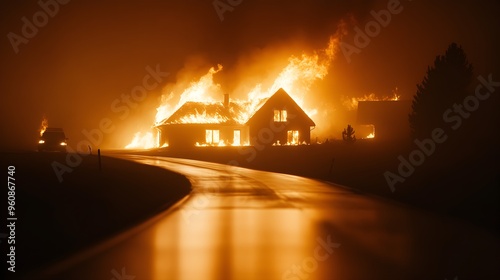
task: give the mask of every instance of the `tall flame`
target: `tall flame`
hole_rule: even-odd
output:
[[[215,100],[207,94],[214,92],[219,92],[221,87],[219,84],[215,84],[213,80],[213,75],[219,72],[224,68],[219,63],[216,70],[213,66],[209,71],[196,82],[191,82],[189,87],[183,91],[178,102],[176,106],[172,107],[170,102],[173,97],[174,92],[171,92],[167,95],[162,95],[162,101],[161,105],[157,108],[157,112],[155,120],[157,124],[170,116],[186,102],[190,101],[205,102],[215,102]]]
[[[269,97],[281,88],[288,92],[298,105],[311,117],[317,113],[317,109],[305,107],[304,100],[314,83],[324,78],[328,73],[331,63],[337,54],[342,36],[346,34],[346,28],[342,21],[336,33],[330,37],[327,47],[321,50],[315,51],[311,54],[303,53],[299,56],[293,55],[289,57],[288,63],[279,73],[269,88],[263,89],[263,84],[258,84],[248,88],[252,88],[247,95],[247,100],[238,100],[233,98],[231,102],[238,103],[241,107],[245,109],[236,119],[241,123],[245,123],[258,109],[263,104],[262,100]],[[222,96],[221,85],[214,82],[213,76],[223,69],[222,65],[218,64],[217,68],[213,67],[204,75],[199,80],[191,82],[189,86],[182,92],[176,105],[172,106],[175,95],[173,91],[163,95],[155,119],[156,126],[168,118],[184,104],[189,101],[204,102],[210,103],[220,101],[213,98],[212,96]],[[149,143],[156,143],[149,138],[154,136],[151,134],[136,134],[132,142],[126,147],[150,147]],[[223,121],[222,119],[210,119],[202,112],[197,112],[197,115],[184,118],[181,122],[189,123],[194,121],[199,122],[213,122],[217,123]]]
[[[46,117],[44,116],[43,115],[43,119],[41,123],[40,130],[40,136],[43,136],[43,134],[46,130],[48,126],[48,121]]]
[[[342,37],[345,33],[345,28],[342,23],[335,34],[330,37],[328,45],[325,49],[314,52],[310,55],[304,53],[299,57],[292,55],[288,60],[288,64],[280,73],[274,81],[271,87],[266,90],[262,90],[262,84],[258,84],[252,89],[248,95],[248,99],[252,101],[249,108],[249,112],[254,112],[257,108],[261,99],[269,97],[281,88],[288,92],[298,105],[303,108],[310,117],[317,113],[316,109],[306,108],[304,98],[309,92],[312,85],[319,80],[321,80],[328,74],[329,68],[339,49],[339,44]]]

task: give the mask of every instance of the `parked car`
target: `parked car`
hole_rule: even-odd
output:
[[[39,140],[38,145],[38,152],[46,151],[50,151],[67,152],[67,142],[68,138],[66,138],[65,134],[62,128],[47,128],[43,133]]]

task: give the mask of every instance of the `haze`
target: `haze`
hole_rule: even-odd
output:
[[[346,23],[343,41],[353,45],[354,26],[362,28],[374,18],[370,12],[386,9],[388,1],[359,1],[355,4],[344,1],[243,1],[232,10],[222,14],[222,21],[211,1],[72,1],[59,5],[59,11],[26,42],[14,47],[8,35],[12,32],[22,36],[23,16],[31,21],[35,13],[42,10],[36,1],[24,2],[10,1],[2,4],[0,26],[4,38],[1,43],[1,132],[0,149],[34,150],[42,117],[47,116],[50,127],[64,127],[71,147],[86,137],[81,131],[97,129],[104,118],[111,120],[114,132],[103,135],[102,148],[122,148],[131,140],[135,132],[150,129],[162,94],[174,85],[179,88],[206,73],[209,68],[221,64],[225,69],[213,77],[224,91],[243,99],[244,84],[264,82],[281,70],[290,56],[325,48],[330,36],[335,33],[341,20]],[[500,4],[496,1],[451,1],[401,1],[402,12],[392,16],[390,24],[382,29],[361,52],[347,57],[340,51],[330,66],[328,75],[313,85],[307,99],[310,104],[317,104],[318,118],[331,120],[329,127],[318,127],[319,137],[339,137],[341,128],[355,120],[355,112],[348,110],[341,102],[346,98],[359,97],[373,93],[378,96],[388,96],[396,87],[402,99],[410,100],[416,92],[416,84],[421,82],[429,65],[454,41],[463,46],[477,74],[495,73],[499,59],[498,13]],[[127,116],[112,111],[112,104],[131,92],[134,87],[142,85],[149,67],[169,74],[151,82],[152,86],[144,100],[130,107]]]

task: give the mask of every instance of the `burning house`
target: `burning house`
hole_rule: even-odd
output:
[[[161,122],[156,127],[159,133],[159,146],[167,145],[178,147],[207,146],[225,146],[256,145],[258,140],[260,144],[292,145],[305,144],[310,144],[310,132],[316,125],[302,109],[283,89],[279,89],[275,94],[268,98],[260,100],[255,107],[245,102],[233,102],[229,100],[229,95],[225,94],[223,102],[198,102],[190,101],[185,103],[169,117]],[[250,107],[255,108],[253,112],[248,111]]]
[[[310,53],[305,52],[289,56],[287,65],[274,77],[265,77],[265,83],[251,84],[246,79],[242,79],[235,88],[241,94],[245,90],[248,96],[246,101],[229,99],[228,95],[224,95],[224,103],[214,99],[215,95],[222,96],[221,85],[213,81],[213,76],[223,69],[222,64],[210,68],[207,73],[197,79],[184,80],[164,88],[160,105],[156,109],[156,115],[154,121],[154,132],[136,131],[132,140],[125,148],[140,148],[145,149],[168,146],[185,146],[262,145],[287,145],[310,144],[311,131],[316,125],[309,117],[317,113],[317,109],[307,108],[303,97],[309,96],[311,86],[316,82],[323,79],[327,75],[332,62],[339,50],[340,41],[345,30],[341,28],[329,38],[326,48],[316,50]],[[284,89],[293,89],[291,97]],[[318,121],[328,121],[327,117]],[[174,103],[178,96],[178,102]]]

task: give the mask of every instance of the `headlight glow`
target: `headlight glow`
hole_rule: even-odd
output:
[[[65,142],[61,142],[60,145],[63,146],[67,146],[67,143]]]
[[[46,142],[43,140],[39,140],[38,144],[39,143],[40,144],[44,144]]]

